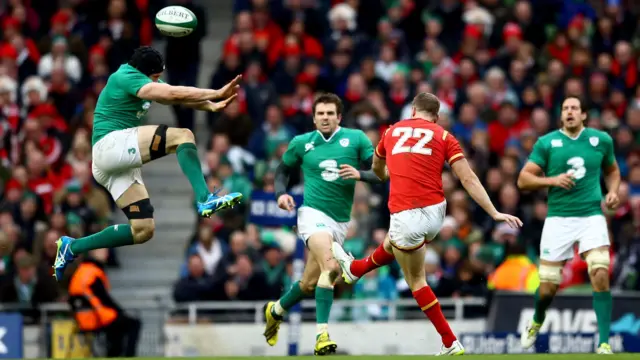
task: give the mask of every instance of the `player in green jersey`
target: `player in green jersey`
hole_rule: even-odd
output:
[[[536,293],[534,318],[522,333],[521,340],[522,346],[526,348],[533,346],[545,318],[545,313],[557,291],[562,278],[561,273],[564,262],[574,257],[574,244],[578,244],[580,255],[586,260],[593,289],[593,304],[598,324],[599,336],[598,354],[612,354],[611,348],[608,343],[610,328],[612,300],[609,288],[610,243],[607,225],[602,209],[602,194],[600,180],[603,170],[608,191],[604,205],[609,209],[615,209],[619,203],[618,190],[621,182],[619,169],[615,158],[612,138],[604,132],[583,126],[587,116],[580,99],[568,96],[563,102],[561,112],[561,129],[550,133],[538,139],[528,160],[518,177],[518,188],[525,190],[534,190],[548,187],[548,214],[544,224],[541,241],[539,274],[541,283]]]
[[[273,346],[277,343],[279,327],[283,319],[285,312],[307,295],[315,292],[317,329],[316,343],[314,353],[318,355],[327,355],[335,353],[337,346],[330,338],[328,332],[328,321],[333,298],[333,285],[340,272],[340,266],[332,256],[332,245],[334,241],[343,243],[349,226],[356,180],[361,180],[376,183],[382,182],[372,171],[356,171],[356,167],[371,169],[374,151],[371,140],[360,130],[339,127],[343,106],[339,97],[333,94],[321,94],[315,100],[313,106],[313,119],[317,130],[297,136],[291,141],[276,172],[276,195],[279,207],[289,211],[295,211],[295,205],[292,197],[286,193],[290,174],[301,169],[304,177],[304,201],[298,212],[297,226],[300,237],[304,240],[310,252],[307,261],[302,279],[294,284],[278,301],[270,302],[265,306],[266,328],[264,334],[268,344]],[[353,175],[351,179],[344,179],[349,173]]]
[[[79,239],[74,239],[64,236],[57,241],[58,250],[54,266],[54,276],[60,281],[66,267],[78,255],[94,249],[116,247],[147,242],[153,235],[155,226],[149,196],[142,179],[141,168],[143,164],[172,153],[176,154],[179,165],[191,184],[197,198],[197,210],[200,216],[208,217],[214,212],[233,206],[239,202],[243,195],[234,193],[220,197],[210,193],[202,172],[193,133],[189,129],[169,128],[165,125],[141,125],[141,121],[154,101],[164,104],[178,104],[199,110],[215,112],[221,110],[237,97],[239,76],[220,90],[211,90],[169,85],[159,79],[164,70],[164,60],[158,51],[150,47],[141,47],[136,50],[128,63],[123,65],[110,76],[105,87],[99,96],[94,114],[92,145],[92,171],[94,178],[110,192],[118,207],[123,210],[129,220],[129,224],[122,224],[109,227],[98,233]]]

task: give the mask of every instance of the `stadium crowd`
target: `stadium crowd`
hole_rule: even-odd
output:
[[[0,209],[0,302],[30,305],[65,300],[65,288],[59,286],[50,275],[56,252],[55,240],[62,235],[81,236],[100,230],[110,224],[114,207],[110,196],[93,181],[91,170],[91,147],[92,117],[97,97],[111,72],[128,59],[134,48],[152,41],[152,26],[145,1],[113,0],[59,2],[48,0],[13,0],[3,3],[0,14]],[[117,265],[117,258],[112,254],[110,264]]]
[[[429,283],[439,297],[487,296],[499,281],[492,274],[507,258],[522,257],[536,261],[546,208],[544,193],[520,193],[514,182],[536,138],[557,127],[560,101],[566,95],[582,96],[589,111],[588,125],[608,131],[616,142],[616,153],[625,181],[621,189],[622,206],[609,217],[613,242],[614,286],[639,290],[636,236],[640,210],[640,93],[637,53],[640,40],[637,3],[611,0],[503,0],[404,0],[390,1],[235,0],[233,29],[223,47],[221,62],[211,78],[211,88],[219,88],[240,72],[245,76],[239,99],[220,113],[207,118],[211,134],[204,163],[210,186],[245,193],[244,206],[198,222],[185,251],[185,262],[174,290],[175,301],[276,299],[290,283],[295,236],[289,227],[252,221],[252,197],[273,193],[274,170],[288,143],[295,135],[312,130],[311,107],[315,91],[337,92],[345,102],[342,125],[363,129],[375,146],[387,126],[410,116],[409,102],[418,91],[435,93],[443,102],[439,122],[459,139],[468,157],[500,210],[521,216],[525,224],[521,231],[497,225],[468,198],[450,171],[442,175],[450,213],[437,240],[431,243],[424,263]],[[75,237],[99,230],[110,223],[114,204],[106,192],[92,180],[90,169],[92,108],[108,76],[138,45],[151,43],[150,4],[143,0],[75,0],[61,9],[51,0],[10,0],[1,15],[0,80],[1,201],[0,210],[0,302],[38,303],[65,299],[48,273],[55,254],[54,240],[64,233]],[[345,247],[358,258],[369,254],[385,237],[388,224],[387,185],[369,186],[360,182],[356,190],[351,227]],[[167,81],[173,84],[194,85],[200,62],[199,42],[205,34],[203,23],[197,32],[185,39],[167,39]],[[396,266],[375,270],[352,288],[342,287],[341,297],[393,299],[411,295]],[[587,283],[586,264],[577,257],[565,266],[564,288]],[[175,108],[176,124],[194,129],[193,111]],[[384,318],[384,309],[366,308],[355,316],[362,318]],[[204,10],[188,0],[172,1],[193,9],[200,19]]]

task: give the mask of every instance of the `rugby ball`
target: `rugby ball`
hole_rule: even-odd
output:
[[[172,37],[183,37],[192,33],[197,26],[198,21],[194,13],[185,7],[179,6],[168,6],[158,11],[155,17],[155,24],[159,31],[164,35]]]

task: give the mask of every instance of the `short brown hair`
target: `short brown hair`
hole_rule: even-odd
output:
[[[434,116],[438,116],[440,108],[440,102],[438,98],[434,95],[430,93],[422,92],[415,96],[412,102],[412,106],[416,109],[416,113],[417,112],[425,113]]]
[[[335,94],[331,93],[320,93],[315,97],[312,108],[313,114],[315,114],[317,104],[321,103],[330,104],[335,104],[337,112],[337,115],[341,115],[343,111],[344,106],[340,97]]]

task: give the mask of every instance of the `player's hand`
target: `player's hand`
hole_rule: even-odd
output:
[[[613,192],[608,192],[605,198],[605,203],[607,207],[607,208],[612,210],[617,208],[619,204],[620,201],[617,193]]]
[[[352,166],[346,164],[342,164],[341,166],[340,164],[339,176],[344,179],[347,180],[349,179],[360,180],[360,172]]]
[[[522,227],[523,223],[522,222],[518,217],[512,215],[501,213],[497,213],[497,214],[493,216],[493,219],[498,222],[506,222],[509,226],[513,228],[517,228]]]
[[[231,81],[225,85],[225,86],[218,90],[218,99],[226,99],[234,95],[236,95],[240,87],[239,83],[242,79],[242,75],[238,75]]]
[[[222,110],[237,98],[237,94],[234,94],[224,100],[216,102],[210,102],[208,109],[211,112],[217,112]]]
[[[296,205],[294,200],[291,196],[287,194],[283,194],[277,199],[277,203],[279,207],[280,208],[288,211],[292,211],[295,210]]]
[[[559,187],[568,190],[572,189],[575,185],[574,179],[573,175],[567,174],[568,173],[564,173],[562,174],[551,178],[552,182],[552,186],[557,187]]]

